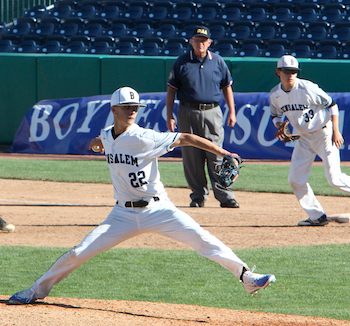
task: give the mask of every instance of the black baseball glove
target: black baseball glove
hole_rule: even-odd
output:
[[[226,188],[230,187],[233,183],[237,179],[242,165],[242,161],[241,157],[237,154],[233,153],[225,156],[217,174],[218,176],[218,182],[221,187]]]
[[[287,120],[283,122],[278,129],[276,134],[274,135],[278,138],[285,143],[296,140],[300,138],[300,135],[298,134],[293,134],[291,133],[288,125],[289,125],[289,121]]]

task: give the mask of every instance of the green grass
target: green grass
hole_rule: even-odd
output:
[[[260,292],[254,296],[249,295],[234,276],[216,263],[202,257],[193,251],[185,250],[127,249],[112,249],[95,257],[79,268],[52,289],[50,296],[67,297],[176,303],[224,308],[308,316],[316,316],[335,319],[350,320],[350,301],[348,290],[350,278],[349,245],[329,245],[321,246],[272,248],[259,248],[234,250],[236,254],[251,266],[255,264],[258,266],[257,272],[270,272],[276,275],[277,281],[269,288]],[[7,282],[0,282],[0,294],[8,295],[31,286],[36,278],[37,280],[67,248],[20,247],[2,246],[0,251],[1,275]]]
[[[43,180],[48,181],[73,182],[102,183],[111,183],[111,180],[107,163],[103,161],[67,161],[19,159],[0,159],[0,178],[13,179]],[[242,169],[239,177],[233,186],[233,190],[263,192],[291,193],[291,189],[287,179],[289,166],[283,165],[246,164]],[[168,163],[160,162],[159,167],[162,181],[166,187],[188,187],[183,172],[182,163]],[[309,181],[316,195],[345,196],[345,194],[328,185],[325,175],[323,166],[314,166]],[[350,167],[343,167],[343,173],[350,174]]]

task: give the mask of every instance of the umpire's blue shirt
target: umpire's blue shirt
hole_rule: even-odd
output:
[[[233,83],[231,75],[225,62],[222,57],[209,51],[203,62],[200,62],[195,55],[193,49],[189,52],[182,55],[174,62],[169,75],[168,86],[176,90],[177,92],[177,97],[181,102],[200,103],[209,103],[220,102],[222,98],[222,91],[221,89],[229,86]]]

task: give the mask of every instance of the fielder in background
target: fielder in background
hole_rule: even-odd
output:
[[[232,250],[198,224],[188,215],[177,208],[169,199],[160,178],[158,167],[158,157],[172,150],[178,146],[196,146],[204,150],[210,151],[222,157],[231,153],[196,135],[182,133],[158,132],[140,127],[134,123],[137,115],[138,108],[146,106],[139,102],[139,95],[135,90],[129,87],[123,87],[113,93],[111,99],[111,107],[114,117],[114,124],[101,131],[101,135],[90,142],[90,149],[96,145],[105,153],[111,176],[116,204],[105,221],[103,222],[85,237],[80,244],[61,256],[45,274],[39,278],[31,288],[15,294],[9,299],[9,304],[27,304],[32,303],[36,300],[45,298],[50,292],[52,287],[89,259],[102,252],[107,250],[132,237],[146,232],[160,234],[176,240],[192,247],[201,255],[218,263],[231,272],[241,281],[248,292],[253,293],[275,281],[275,276],[271,274],[264,275],[253,273],[244,262],[235,255]]]
[[[276,73],[281,82],[270,91],[270,104],[272,121],[279,131],[276,135],[284,142],[288,135],[284,135],[282,130],[283,126],[283,113],[301,137],[296,141],[291,160],[288,179],[292,189],[301,206],[309,216],[307,220],[299,222],[298,226],[322,226],[328,224],[327,216],[307,181],[312,169],[313,163],[317,155],[322,159],[328,183],[332,186],[349,194],[350,190],[350,177],[341,172],[339,150],[343,145],[344,141],[338,127],[339,115],[338,106],[331,97],[311,81],[297,78],[297,73],[301,70],[297,59],[289,55],[284,55],[278,60]]]
[[[180,102],[177,113],[178,131],[198,135],[211,141],[219,147],[223,146],[224,138],[223,115],[219,103],[224,96],[229,111],[227,119],[227,125],[232,128],[236,122],[235,107],[233,93],[231,86],[233,82],[230,73],[226,64],[220,56],[207,50],[211,44],[210,31],[206,26],[197,26],[190,41],[193,48],[190,52],[179,57],[172,66],[169,77],[166,100],[167,112],[167,128],[173,133],[177,125],[173,115],[173,108],[176,95]],[[208,197],[210,188],[205,171],[205,164],[207,164],[208,172],[215,198],[219,201],[221,207],[238,208],[239,204],[235,199],[234,193],[231,188],[221,188],[214,185],[218,182],[215,168],[223,162],[221,157],[213,153],[205,151],[199,148],[189,146],[181,149],[185,177],[189,186],[192,190],[190,207],[203,207]]]
[[[1,215],[0,218],[0,230],[2,231],[9,232],[13,232],[15,230],[15,226],[14,225],[7,222],[1,218]]]

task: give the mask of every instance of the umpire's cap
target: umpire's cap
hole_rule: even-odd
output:
[[[192,37],[200,36],[208,38],[210,38],[210,31],[208,27],[204,26],[197,26],[194,30]]]
[[[139,102],[139,93],[130,87],[123,87],[118,89],[112,94],[111,99],[110,105],[113,106],[125,106],[125,105],[129,106],[146,107],[146,105]]]

